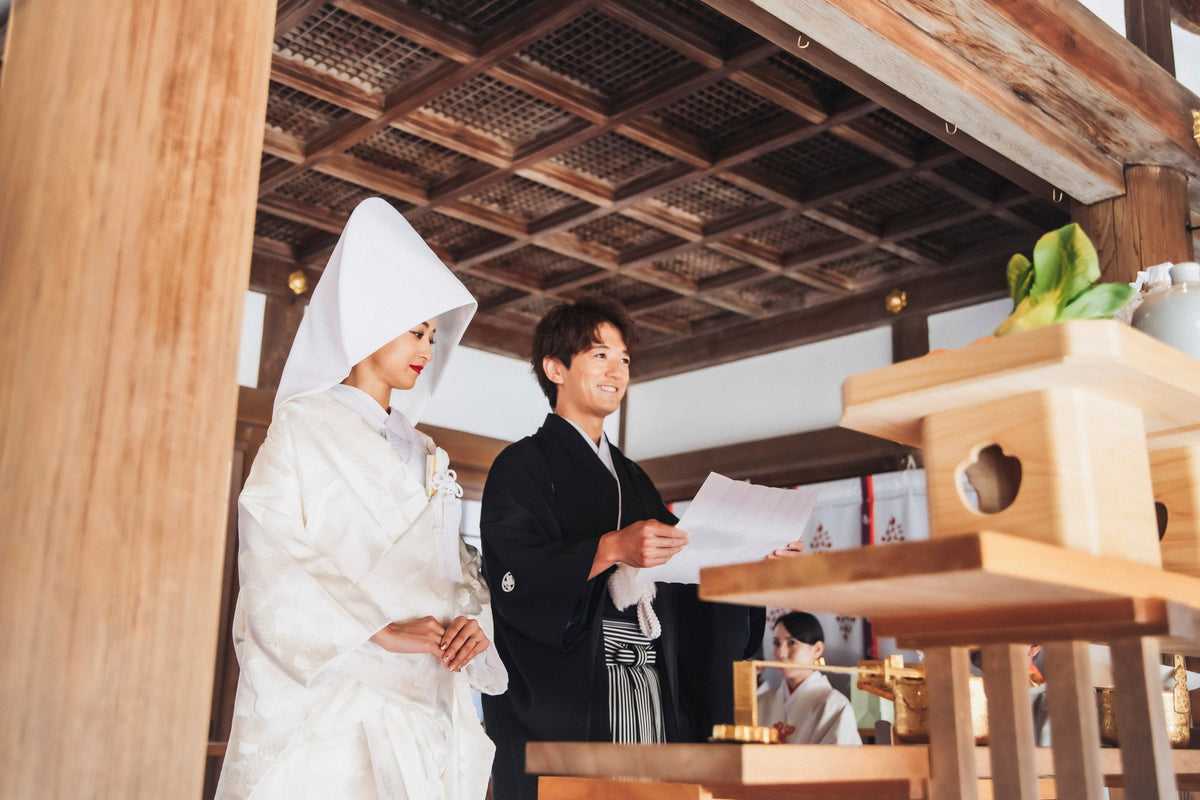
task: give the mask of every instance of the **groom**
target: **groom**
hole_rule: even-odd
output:
[[[630,569],[664,564],[688,542],[647,475],[608,441],[603,432],[604,419],[618,409],[626,391],[638,337],[633,322],[620,303],[596,296],[555,307],[537,324],[531,364],[553,411],[536,433],[509,446],[495,459],[484,488],[481,525],[484,571],[492,593],[496,646],[511,675],[507,694],[482,698],[487,730],[498,746],[492,778],[496,800],[534,800],[537,777],[525,774],[525,745],[527,741],[704,742],[715,722],[732,722],[732,662],[751,656],[762,639],[764,611],[699,601],[695,585],[655,584],[651,593],[626,580]]]

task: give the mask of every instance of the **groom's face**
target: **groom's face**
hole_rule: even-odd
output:
[[[555,359],[548,359],[544,367],[549,378],[558,385],[558,396],[555,410],[561,415],[570,419],[576,416],[603,419],[618,409],[628,387],[630,359],[624,340],[618,329],[610,323],[602,323],[596,330],[596,343],[572,357],[570,366],[566,367]]]

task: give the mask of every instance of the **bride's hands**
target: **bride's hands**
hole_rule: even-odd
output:
[[[430,616],[407,621],[391,623],[369,638],[389,652],[411,654],[427,654],[440,657],[442,653],[441,643],[446,630],[438,620]]]
[[[443,663],[449,669],[455,672],[459,671],[478,655],[484,652],[491,643],[476,620],[460,616],[452,621],[445,631],[440,643]]]
[[[477,621],[461,616],[454,619],[449,626],[444,626],[431,615],[414,620],[390,623],[369,639],[391,653],[426,654],[437,656],[446,668],[457,672],[478,655],[486,650],[490,643]]]

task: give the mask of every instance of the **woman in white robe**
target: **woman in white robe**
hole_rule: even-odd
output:
[[[758,696],[758,717],[760,725],[774,727],[779,731],[781,741],[790,744],[862,744],[854,713],[846,696],[833,687],[821,671],[810,668],[783,669],[783,680],[777,688],[763,684]],[[802,612],[791,612],[780,618],[773,629],[774,660],[807,665],[823,664],[824,638],[820,623],[813,615]]]
[[[375,197],[356,207],[313,295],[281,378],[273,420],[239,500],[239,564],[241,587],[234,619],[234,642],[241,668],[231,735],[216,796],[221,799],[480,800],[485,794],[494,748],[480,726],[470,691],[504,692],[508,677],[490,642],[492,629],[487,588],[479,577],[479,555],[463,543],[458,531],[461,493],[444,452],[413,427],[477,306],[467,290],[388,203]]]

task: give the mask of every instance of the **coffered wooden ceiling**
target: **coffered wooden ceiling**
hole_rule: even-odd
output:
[[[734,4],[679,0],[281,0],[275,29],[251,286],[282,294],[288,272],[302,266],[315,280],[351,210],[362,198],[379,194],[394,204],[477,297],[480,308],[465,343],[525,359],[533,323],[554,303],[594,292],[618,298],[631,308],[644,337],[637,378],[644,379],[889,323],[882,297],[894,287],[906,290],[912,315],[1003,296],[1006,258],[1067,218],[1039,180],[980,152],[961,134],[863,77],[788,29],[753,32],[725,14]]]

